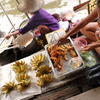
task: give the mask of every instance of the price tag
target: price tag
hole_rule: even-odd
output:
[[[46,39],[49,45],[50,44],[57,42],[60,37],[66,34],[65,30],[62,28],[60,29],[59,29],[55,31],[49,33],[45,35]]]

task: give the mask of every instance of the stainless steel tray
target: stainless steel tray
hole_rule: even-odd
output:
[[[69,60],[67,61],[63,61],[62,70],[63,71],[57,71],[57,70],[54,66],[52,60],[51,61],[50,56],[48,50],[47,50],[50,45],[49,44],[45,46],[45,48],[49,61],[51,64],[51,65],[55,79],[56,77],[57,79],[62,77],[62,78],[66,76],[81,70],[85,68],[85,66],[84,62],[81,57],[79,53],[75,48],[75,47],[71,38],[69,37],[68,39],[70,43],[71,43],[73,47],[75,52],[76,52],[77,56],[78,57],[79,57],[82,63],[81,64],[79,67],[73,70],[72,71],[69,65],[69,62],[72,57],[71,57],[69,53],[68,52],[67,56]],[[67,42],[66,44],[68,44]]]

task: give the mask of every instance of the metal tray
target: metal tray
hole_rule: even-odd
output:
[[[79,53],[75,48],[75,47],[71,38],[69,37],[68,39],[70,43],[71,43],[73,47],[75,52],[76,52],[77,56],[78,57],[79,57],[82,63],[81,64],[79,67],[73,70],[71,70],[71,68],[69,66],[69,62],[72,57],[71,58],[68,52],[67,56],[69,60],[67,61],[63,61],[62,70],[63,71],[57,71],[57,70],[54,66],[52,60],[51,61],[50,56],[48,50],[47,50],[50,45],[48,44],[49,45],[45,45],[45,49],[50,63],[51,63],[51,65],[53,72],[54,76],[56,79],[65,77],[66,76],[81,70],[85,68],[85,66],[84,62],[81,57]],[[67,42],[66,44],[68,44]]]

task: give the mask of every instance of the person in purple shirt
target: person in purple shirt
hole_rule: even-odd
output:
[[[12,32],[14,33],[9,33],[8,36],[7,34],[5,38],[8,39],[12,36],[20,34],[24,34],[31,30],[34,30],[36,27],[38,32],[39,31],[41,35],[45,36],[45,34],[56,30],[59,29],[59,25],[57,20],[51,15],[46,11],[42,9],[40,8],[42,8],[44,4],[44,0],[24,0],[17,6],[19,7],[17,7],[20,12],[28,13],[32,15],[32,17],[30,18],[28,23],[22,28],[18,29],[19,30]]]

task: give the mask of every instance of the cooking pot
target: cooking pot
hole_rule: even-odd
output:
[[[26,41],[27,37],[30,38],[30,43],[23,46],[20,45],[20,49],[22,51],[23,55],[23,56],[27,56],[40,50],[44,48],[40,45],[38,45],[37,40],[37,36],[34,35],[34,29],[33,31],[31,30],[30,32],[23,34],[25,35],[20,35],[17,39],[17,41],[15,40],[16,43],[18,40],[19,44],[21,43],[22,45],[21,41],[22,42]],[[19,28],[22,28],[23,27],[28,23],[29,19],[25,19],[19,26]],[[39,34],[39,36],[40,36],[40,35]]]
[[[16,57],[14,50],[15,49],[8,49],[10,50],[6,50],[1,53],[0,54],[0,65],[2,66],[6,64],[10,63],[16,60],[15,57],[16,59],[15,55]]]
[[[19,26],[19,28],[22,28],[23,27],[28,23],[29,19],[26,19],[22,22],[21,23]]]
[[[23,55],[23,56],[27,56],[35,52],[36,46],[36,41],[34,37],[32,32],[28,32],[23,35],[20,34],[14,41],[13,43],[18,43],[16,44],[20,46],[18,48],[22,51]]]

